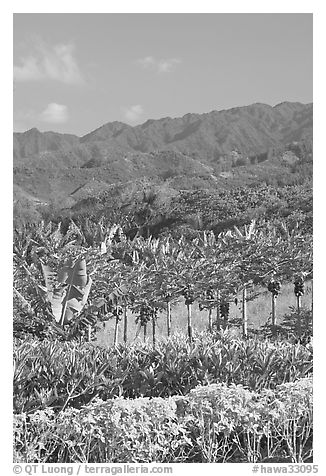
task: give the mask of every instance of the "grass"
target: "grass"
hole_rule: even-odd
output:
[[[269,291],[259,288],[259,297],[247,303],[248,326],[255,329],[259,329],[263,325],[271,318],[271,297]],[[296,298],[293,291],[293,284],[283,284],[280,295],[277,299],[276,310],[278,322],[281,322],[284,315],[288,313],[290,306],[296,306]],[[187,334],[187,309],[183,302],[180,302],[171,308],[172,320],[171,334]],[[207,330],[208,324],[208,310],[199,311],[198,304],[194,303],[192,311],[193,330],[199,332]],[[98,332],[97,337],[97,343],[106,347],[112,345],[114,341],[114,332],[115,322],[111,320],[104,323],[103,329]],[[128,311],[128,342],[135,342],[144,340],[143,328],[139,331],[139,326],[135,322],[136,316]],[[156,339],[158,340],[166,337],[166,317],[164,312],[158,315],[158,319],[156,325]],[[307,281],[305,294],[302,299],[302,305],[311,309],[312,301],[312,283]],[[239,302],[237,306],[232,302],[230,306],[230,319],[241,318],[241,295],[238,295]],[[148,323],[146,340],[151,341],[152,337],[152,325]],[[121,322],[119,329],[118,341],[123,342],[123,323]]]

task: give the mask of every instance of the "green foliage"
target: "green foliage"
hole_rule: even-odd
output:
[[[116,318],[116,333],[123,308],[127,308],[135,315],[139,315],[139,310],[147,307],[161,311],[167,309],[167,303],[183,301],[185,289],[191,289],[191,300],[187,299],[185,304],[196,301],[211,309],[222,304],[221,311],[242,290],[244,285],[266,285],[272,275],[279,281],[287,281],[300,271],[306,279],[312,275],[312,236],[303,232],[298,226],[289,229],[284,222],[275,227],[261,228],[260,223],[253,220],[250,224],[215,236],[213,232],[201,232],[191,241],[185,237],[178,239],[168,236],[157,239],[138,237],[129,241],[117,224],[107,229],[102,223],[97,224],[97,245],[87,246],[82,231],[72,222],[64,235],[63,226],[43,225],[25,233],[17,233],[14,248],[15,313],[30,317],[34,315],[39,319],[55,317],[58,322],[67,326],[67,337],[86,336],[90,339],[100,321]],[[204,295],[209,287],[213,292],[214,298],[205,303]],[[119,294],[119,301],[112,306],[111,297]],[[89,285],[94,282],[91,291]]]
[[[310,343],[313,333],[313,312],[309,309],[304,307],[299,310],[293,306],[290,306],[290,312],[283,316],[281,324],[276,326],[271,326],[268,322],[262,329],[262,334],[268,337],[277,336],[281,336],[293,342],[299,342],[305,345]]]
[[[240,179],[238,184],[229,185],[227,180],[225,186],[207,188],[205,184],[195,187],[180,186],[178,191],[170,189],[166,190],[166,186],[161,184],[161,189],[157,184],[139,183],[136,192],[126,200],[122,198],[125,194],[120,190],[121,186],[117,185],[98,196],[92,196],[84,200],[64,215],[47,214],[46,221],[68,222],[70,218],[83,233],[89,245],[94,244],[94,233],[99,223],[104,220],[109,227],[118,222],[122,225],[127,236],[133,237],[137,234],[145,237],[156,236],[171,232],[178,238],[186,232],[193,233],[198,229],[198,220],[193,218],[200,216],[200,229],[205,230],[213,229],[216,234],[226,231],[234,226],[241,226],[247,224],[253,219],[268,222],[275,222],[286,219],[287,224],[298,222],[305,231],[312,232],[312,184],[310,179],[296,181],[290,173],[290,180],[282,173],[277,176],[269,175],[254,184],[244,186]],[[16,227],[24,228],[23,221],[16,219]],[[259,174],[259,165],[258,169],[252,172]],[[302,174],[309,177],[303,170]],[[294,166],[299,167],[300,162]]]
[[[175,337],[160,343],[154,348],[146,345],[120,346],[111,348],[107,350],[89,343],[79,344],[75,342],[41,341],[17,342],[15,347],[14,398],[15,413],[30,412],[51,406],[57,410],[67,406],[79,408],[97,396],[105,400],[117,396],[135,398],[140,396],[155,397],[167,397],[173,395],[184,395],[199,384],[203,385],[220,382],[228,384],[241,384],[253,390],[272,388],[283,382],[290,382],[308,375],[312,372],[312,351],[303,346],[291,344],[283,341],[270,342],[266,340],[232,338],[227,332],[214,336],[197,336],[191,345],[184,337]]]
[[[24,200],[20,199],[16,200],[13,207],[14,223],[15,226],[22,227],[27,224],[35,223],[41,221],[42,215],[37,208],[39,208],[32,201],[25,198]]]
[[[283,284],[302,272],[302,280],[312,276],[312,187],[302,176],[311,173],[311,164],[302,160],[307,154],[300,146],[294,152],[300,160],[291,166],[293,170],[280,178],[278,165],[270,168],[269,178],[260,169],[260,161],[270,162],[268,157],[251,157],[252,164],[241,167],[257,177],[247,183],[261,182],[258,186],[234,187],[243,183],[237,167],[208,190],[208,180],[198,176],[194,181],[171,175],[170,168],[161,171],[166,187],[162,192],[160,182],[146,182],[128,194],[122,185],[113,186],[103,194],[82,200],[66,214],[49,210],[46,220],[37,224],[23,224],[40,220],[35,208],[18,203],[14,241],[14,363],[15,461],[22,462],[208,462],[307,461],[311,460],[312,428],[311,380],[312,366],[312,313],[306,309],[291,309],[278,326],[266,326],[260,334],[268,338],[237,339],[230,332],[213,330],[210,335],[195,335],[191,343],[181,336],[154,344],[155,321],[163,310],[170,320],[170,305],[185,300],[189,307],[195,301],[211,312],[217,308],[227,324],[228,306],[245,286],[255,291],[257,285],[266,287],[271,279]],[[151,319],[153,326],[153,345],[117,345],[118,325],[126,308],[144,328]],[[116,319],[114,347],[105,349],[84,340],[94,337],[98,324],[109,319]],[[302,295],[297,285],[298,307]]]
[[[200,387],[193,390],[182,401],[183,417],[190,439],[195,442],[190,451],[192,462],[244,462],[275,461],[302,462],[311,457],[312,448],[312,382],[308,378],[293,383],[289,383],[277,386],[273,391],[264,389],[259,393],[250,391],[240,385],[232,385],[228,387],[223,384],[216,384],[205,387]]]
[[[13,321],[13,333],[14,339],[22,340],[29,339],[32,337],[39,341],[51,339],[65,340],[65,333],[59,325],[52,319],[40,314],[38,315],[32,315],[29,313],[16,312]]]
[[[292,383],[279,385],[273,390],[264,390],[258,393],[250,391],[239,385],[215,384],[196,388],[183,397],[161,398],[140,398],[129,400],[121,398],[105,401],[97,400],[80,409],[68,409],[56,415],[51,409],[46,408],[29,415],[23,413],[14,416],[14,461],[20,463],[71,463],[90,462],[130,463],[169,462],[265,462],[270,461],[302,463],[312,460],[312,383],[309,378]]]
[[[307,341],[312,337],[313,327],[313,314],[311,309],[305,308],[301,308],[299,312],[295,307],[291,306],[290,309],[290,313],[285,315],[283,318],[282,325],[283,335],[290,337],[300,338],[302,342]]]

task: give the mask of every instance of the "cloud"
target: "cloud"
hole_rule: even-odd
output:
[[[39,117],[41,121],[51,123],[57,123],[55,124],[67,122],[68,118],[68,110],[67,106],[58,104],[56,103],[49,103],[45,109],[40,115]]]
[[[19,65],[14,65],[14,80],[18,82],[33,81],[40,81],[48,79],[54,80],[68,84],[78,84],[83,83],[83,78],[76,60],[74,56],[74,46],[71,44],[61,44],[50,46],[41,42],[33,48],[36,50],[29,56],[22,58]]]
[[[180,59],[176,59],[172,58],[174,59],[160,60],[157,65],[158,71],[160,73],[166,73],[171,72],[174,68],[176,64],[180,63]]]
[[[148,68],[154,66],[156,64],[156,60],[151,56],[148,56],[137,60],[137,62],[145,68]]]
[[[181,60],[177,58],[161,59],[157,59],[152,56],[148,56],[137,60],[137,63],[141,65],[142,67],[146,69],[150,69],[157,72],[158,73],[168,73],[172,71],[176,68],[174,67],[181,62]]]
[[[139,105],[134,105],[124,109],[124,115],[127,120],[131,122],[137,122],[140,118],[143,115],[144,111],[142,106],[138,104]]]

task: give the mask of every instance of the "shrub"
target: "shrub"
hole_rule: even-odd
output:
[[[301,308],[299,315],[297,308],[293,306],[290,306],[290,312],[284,315],[281,324],[275,326],[268,324],[262,325],[262,334],[269,338],[274,336],[285,338],[293,342],[299,342],[304,345],[308,345],[311,340],[313,333],[313,315],[312,310],[305,307]]]
[[[183,399],[184,423],[191,435],[191,439],[194,443],[191,452],[191,456],[194,462],[225,462],[230,459],[235,462],[245,461],[249,462],[266,461],[275,458],[279,461],[305,461],[311,457],[312,447],[312,381],[308,379],[303,379],[294,383],[290,383],[277,386],[275,390],[264,390],[260,393],[251,392],[240,385],[227,387],[222,384],[216,384],[205,387],[200,387],[193,390]]]
[[[85,462],[103,463],[108,462],[236,462],[283,461],[302,462],[311,460],[312,452],[312,383],[310,379],[304,379],[297,382],[278,386],[275,390],[265,390],[260,393],[250,391],[241,386],[218,384],[195,388],[187,396],[177,396],[166,399],[158,398],[141,398],[130,400],[121,398],[105,401],[97,400],[79,410],[70,408],[56,415],[49,409],[38,411],[28,416],[24,414],[15,415],[14,421],[15,445],[14,456],[15,462],[23,463],[58,462],[62,463]]]

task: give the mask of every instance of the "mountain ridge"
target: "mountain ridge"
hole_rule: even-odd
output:
[[[282,180],[306,162],[312,161],[313,103],[285,102],[272,106],[260,103],[200,114],[188,113],[181,117],[173,118],[148,119],[142,124],[131,126],[119,121],[109,122],[80,137],[73,134],[63,134],[51,131],[41,132],[36,128],[20,133],[14,133],[14,182],[20,197],[35,197],[33,203],[56,201],[69,206],[82,196],[94,193],[99,194],[112,184],[133,182],[141,184],[143,180],[158,182],[174,190],[194,188],[215,189],[254,184],[259,181]],[[76,189],[81,191],[73,196]]]
[[[284,101],[273,106],[259,102],[244,106],[234,107],[227,109],[217,110],[215,109],[206,113],[187,113],[183,116],[171,117],[169,116],[157,119],[147,119],[145,122],[135,126],[130,125],[121,121],[113,121],[105,123],[86,134],[80,136],[70,133],[61,133],[54,131],[47,131],[41,132],[35,127],[34,127],[23,132],[14,132],[14,137],[22,136],[26,134],[35,133],[35,132],[44,135],[53,135],[78,139],[83,142],[97,132],[104,128],[120,126],[121,129],[142,129],[146,126],[161,122],[182,120],[186,118],[195,117],[206,117],[213,114],[232,113],[243,110],[261,107],[274,110],[282,108],[300,107],[301,108],[312,108],[313,103],[305,103]]]

